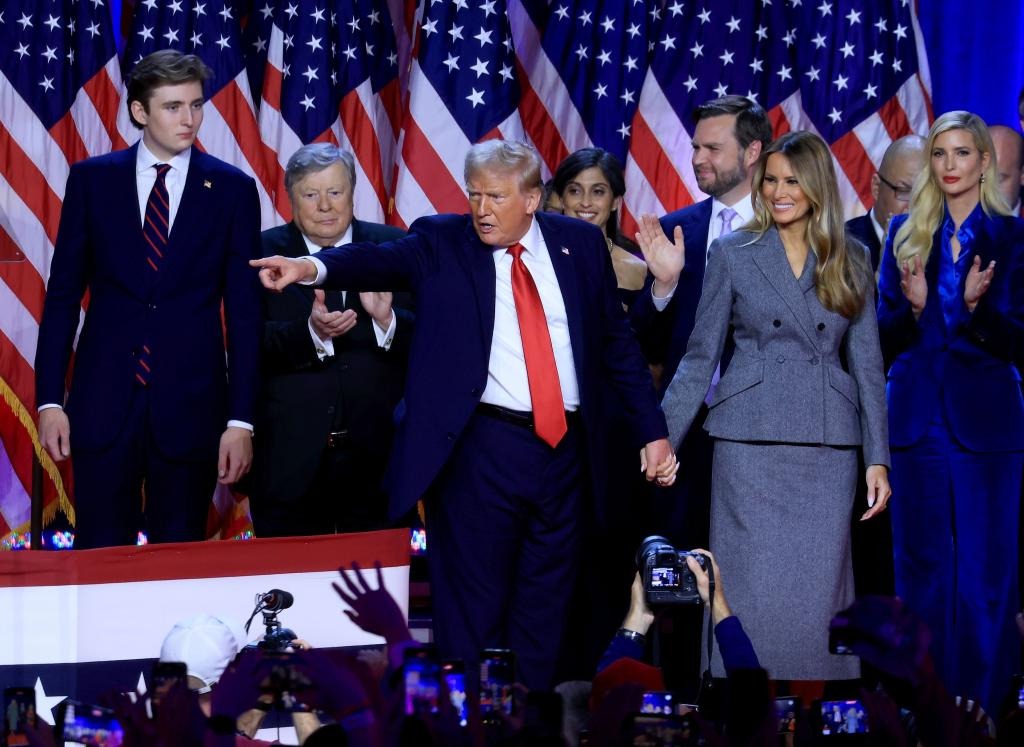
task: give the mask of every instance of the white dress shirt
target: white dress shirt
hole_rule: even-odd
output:
[[[499,247],[492,250],[496,273],[496,298],[494,328],[488,366],[488,379],[481,398],[481,402],[520,411],[533,411],[521,335],[513,295],[511,276],[513,260],[506,247]],[[565,409],[571,411],[578,409],[580,400],[564,301],[546,244],[535,218],[520,242],[525,249],[521,256],[537,287],[547,321]]]
[[[392,313],[392,318],[388,328],[384,331],[374,320],[372,325],[379,347],[385,350],[390,350],[397,325],[397,314]],[[318,357],[321,361],[325,358],[334,356],[333,337],[323,341],[313,328],[311,318],[307,324]],[[300,232],[311,257],[323,249],[327,248],[316,244],[305,235]],[[353,230],[351,222],[336,246],[340,246],[352,243]],[[347,304],[347,291],[341,291],[343,304]]]

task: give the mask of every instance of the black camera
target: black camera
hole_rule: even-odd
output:
[[[686,564],[686,557],[694,557],[703,569],[707,570],[709,565],[706,556],[698,552],[676,550],[663,536],[650,536],[643,540],[637,552],[636,561],[643,582],[646,600],[649,605],[682,605],[703,604],[697,588],[696,577]]]

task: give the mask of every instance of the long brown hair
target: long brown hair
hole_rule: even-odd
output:
[[[793,131],[780,137],[765,150],[758,162],[753,179],[752,198],[755,216],[748,227],[760,237],[775,224],[761,191],[768,157],[775,152],[785,156],[811,206],[806,231],[806,238],[810,249],[816,255],[815,284],[817,296],[824,308],[851,319],[860,312],[865,303],[866,279],[870,272],[865,258],[860,251],[849,251],[836,178],[830,150],[820,136],[808,131]]]

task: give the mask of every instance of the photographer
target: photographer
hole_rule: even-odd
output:
[[[746,745],[774,743],[777,723],[766,672],[761,668],[755,651],[738,617],[733,614],[725,596],[719,568],[713,554],[698,548],[689,554],[679,554],[691,574],[700,599],[708,611],[727,675],[727,698],[719,720],[724,728],[719,732],[706,713],[692,715],[707,744]],[[643,570],[636,573],[631,590],[631,604],[621,627],[612,640],[601,661],[594,682],[592,701],[594,712],[590,727],[593,733],[613,733],[623,722],[624,717],[639,710],[643,689],[654,689],[651,684],[659,679],[661,673],[637,662],[643,658],[647,634],[655,620],[656,613],[648,602],[650,579],[643,576],[651,570],[648,563],[638,563]]]
[[[715,583],[714,596],[711,600],[711,576],[692,555],[685,558],[686,565],[694,576],[700,598],[704,605],[710,605],[710,614],[716,640],[721,651],[727,675],[736,670],[760,669],[760,665],[751,643],[738,619],[729,608],[717,563],[713,555],[708,550],[698,549],[694,552],[705,556],[710,564]],[[655,619],[655,614],[647,604],[644,585],[641,575],[638,571],[632,584],[630,606],[622,625],[609,645],[598,666],[598,673],[620,658],[642,659],[646,642],[646,636]]]

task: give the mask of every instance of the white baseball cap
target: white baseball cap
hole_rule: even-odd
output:
[[[246,639],[237,625],[226,617],[202,613],[177,622],[161,643],[160,662],[185,662],[187,669],[187,674],[200,680],[204,685],[196,692],[207,693],[220,678],[223,672],[245,644]]]

